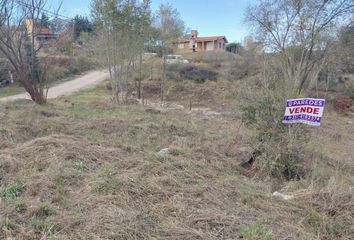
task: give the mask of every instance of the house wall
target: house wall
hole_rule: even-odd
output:
[[[190,51],[190,47],[189,42],[185,42],[187,43],[179,43],[174,45],[174,52],[179,53],[183,53],[188,52]],[[182,46],[183,44],[183,48]]]
[[[205,42],[198,42],[194,45],[196,45],[196,51],[200,52],[203,51],[208,51],[225,50],[226,48],[226,43],[224,39],[221,39],[221,40]],[[174,50],[177,53],[183,53],[190,52],[192,51],[192,47],[191,47],[189,42],[188,42],[181,44],[182,43],[176,44],[175,43]],[[183,45],[183,47],[180,46]]]
[[[225,50],[226,48],[226,43],[224,39],[222,39],[215,42],[215,50]]]

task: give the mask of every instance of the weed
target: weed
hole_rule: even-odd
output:
[[[21,201],[17,202],[15,206],[15,210],[20,213],[24,213],[27,209],[27,205],[26,204],[24,201]]]
[[[0,197],[1,197],[8,200],[11,199],[13,199],[21,195],[26,189],[24,184],[20,183],[15,183],[2,187],[0,187]]]
[[[127,145],[125,148],[128,153],[134,153],[132,152],[136,151],[137,148],[133,145]]]
[[[0,230],[5,229],[3,230],[12,231],[16,229],[16,225],[13,223],[7,218],[3,219],[0,219]]]
[[[347,90],[347,94],[353,101],[354,99],[354,88],[351,88]]]
[[[35,159],[33,163],[33,168],[34,170],[39,172],[43,171],[46,167],[46,163],[45,163],[39,159]]]
[[[76,170],[80,170],[81,171],[85,169],[86,168],[85,164],[81,161],[79,162],[75,162],[73,165],[73,166]]]
[[[244,185],[242,186],[241,186],[240,190],[242,201],[245,205],[253,203],[256,199],[256,194],[257,194],[255,190],[249,186]]]
[[[178,149],[172,148],[170,149],[169,149],[168,153],[173,156],[178,156],[182,154],[182,151]]]
[[[42,234],[49,235],[53,236],[56,232],[57,227],[56,224],[55,224],[51,222],[46,220],[42,220],[32,219],[31,222],[32,227],[34,228],[37,234]]]
[[[57,208],[47,204],[44,204],[40,206],[34,211],[34,215],[38,217],[45,217],[55,215],[57,214],[58,210]]]
[[[52,181],[57,189],[62,190],[67,186],[69,185],[76,184],[78,179],[81,175],[81,173],[75,169],[70,168],[66,168],[62,169],[52,168],[51,170],[50,168],[50,173]]]
[[[272,231],[260,225],[254,224],[256,225],[247,226],[243,226],[243,224],[240,228],[240,232],[243,238],[243,239],[250,240],[259,240],[257,239],[264,240],[271,240],[273,239],[272,235]]]

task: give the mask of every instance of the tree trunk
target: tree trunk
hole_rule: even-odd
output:
[[[139,60],[139,76],[137,90],[138,99],[140,100],[141,98],[141,89],[142,73],[142,60],[143,62],[142,56],[143,58],[142,53],[140,53]]]
[[[46,104],[47,100],[43,93],[44,92],[42,92],[31,84],[29,84],[27,83],[31,80],[26,80],[25,84],[24,82],[24,87],[26,91],[27,91],[31,98],[34,102],[40,105],[42,105]]]
[[[164,54],[163,56],[163,71],[161,81],[161,104],[163,104],[164,100],[164,87],[165,87],[164,85],[166,77],[166,59]]]

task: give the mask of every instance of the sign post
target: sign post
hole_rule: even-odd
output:
[[[325,104],[325,99],[303,98],[299,99],[293,99],[287,100],[285,114],[283,119],[283,123],[289,124],[296,123],[302,123],[307,124],[313,126],[320,126]]]

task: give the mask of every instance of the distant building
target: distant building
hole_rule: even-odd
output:
[[[208,51],[225,50],[226,46],[228,42],[225,36],[218,36],[202,37],[198,37],[198,31],[196,30],[192,30],[188,37],[182,38],[177,39],[177,40],[174,45],[174,47],[175,51],[180,53],[187,52],[193,52]]]
[[[261,53],[263,52],[263,44],[260,42],[254,42],[253,37],[251,36],[247,36],[244,38],[244,42],[243,45],[246,50],[253,51],[260,54]]]
[[[252,36],[247,36],[244,38],[244,42],[243,44],[245,49],[250,49],[253,44],[253,40]]]
[[[33,19],[26,19],[25,22],[26,27],[27,31],[30,36],[30,37],[34,36],[35,44],[38,47],[43,47],[45,48],[50,46],[55,43],[58,39],[59,35],[54,33],[50,28],[44,27],[36,27],[35,22]]]

